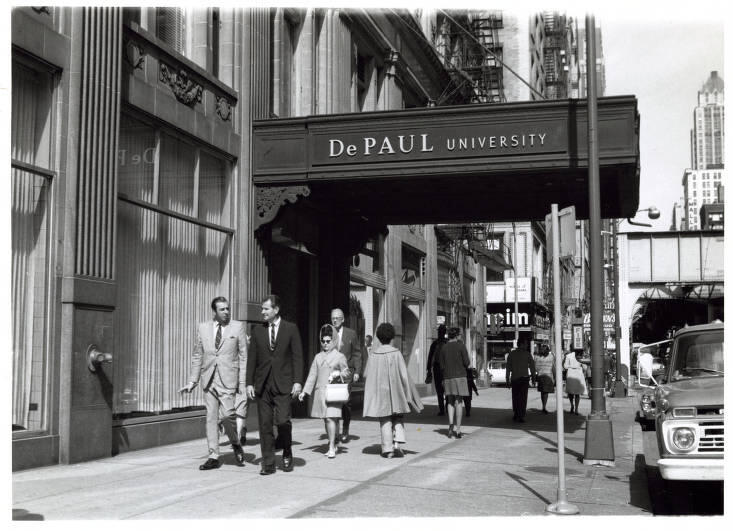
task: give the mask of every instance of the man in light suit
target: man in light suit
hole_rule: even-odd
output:
[[[334,308],[331,313],[331,321],[338,334],[338,343],[337,350],[345,355],[352,377],[352,381],[355,383],[359,381],[362,368],[362,361],[361,346],[356,333],[353,329],[343,326],[344,320],[344,312],[339,308]],[[347,443],[349,436],[349,429],[351,417],[351,405],[350,400],[342,404],[342,412],[343,424],[342,433],[340,439],[342,443]]]
[[[251,336],[246,378],[247,394],[250,399],[257,399],[260,442],[262,454],[261,476],[275,473],[275,454],[273,430],[275,424],[278,429],[278,439],[283,450],[282,462],[284,471],[289,472],[293,470],[291,412],[291,399],[298,397],[302,390],[303,372],[303,356],[301,339],[297,326],[279,317],[280,301],[278,295],[268,295],[262,302],[261,312],[265,323],[254,327]]]
[[[209,456],[206,462],[199,467],[200,471],[214,469],[220,467],[219,454],[219,415],[221,414],[222,425],[232,445],[238,467],[244,465],[244,452],[237,436],[236,426],[235,395],[238,389],[243,389],[246,381],[247,359],[247,347],[245,329],[243,322],[231,320],[229,303],[225,297],[220,296],[213,299],[211,306],[214,313],[213,321],[207,321],[199,324],[196,344],[193,352],[189,383],[178,391],[190,393],[201,379],[203,383],[204,398],[206,407],[206,431]]]

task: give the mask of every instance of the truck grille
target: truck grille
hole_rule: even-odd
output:
[[[702,433],[697,449],[697,453],[722,453],[724,450],[724,425],[723,421],[708,421],[699,423]]]

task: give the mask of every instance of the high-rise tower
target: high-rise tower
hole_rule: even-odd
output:
[[[724,178],[724,82],[717,71],[712,71],[709,78],[698,92],[697,103],[693,113],[694,121],[691,133],[691,168],[685,170],[682,181],[684,191],[685,221],[683,228],[687,230],[698,230],[702,228],[700,222],[700,209],[704,204],[720,203],[724,200],[717,191]]]

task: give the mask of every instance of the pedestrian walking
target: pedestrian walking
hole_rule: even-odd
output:
[[[332,382],[349,380],[350,372],[346,357],[336,349],[337,343],[337,334],[335,329],[332,325],[326,324],[321,327],[319,334],[321,350],[313,359],[304,387],[298,398],[302,402],[306,394],[313,396],[310,417],[323,419],[328,439],[329,446],[326,456],[330,458],[336,457],[339,422],[342,417],[342,402],[327,402],[326,397],[327,385]]]
[[[554,377],[555,357],[546,346],[541,348],[534,360],[537,377],[537,389],[540,394],[542,406],[542,411],[545,415],[549,413],[546,407],[548,399],[550,393],[554,392],[555,379]]]
[[[427,363],[427,373],[425,383],[428,384],[433,383],[438,401],[438,415],[441,416],[445,414],[444,399],[443,376],[439,364],[438,355],[441,348],[446,342],[446,326],[442,324],[437,328],[438,336],[430,345]]]
[[[291,408],[291,398],[297,398],[302,391],[303,356],[300,333],[296,325],[280,317],[280,298],[276,295],[269,295],[262,301],[261,312],[265,323],[253,328],[246,372],[247,394],[250,399],[257,399],[257,405],[262,463],[261,476],[275,473],[274,425],[278,430],[278,439],[283,450],[282,459],[283,471],[288,472],[293,470]]]
[[[208,448],[208,458],[198,469],[209,470],[220,467],[219,438],[219,424],[220,416],[224,430],[232,445],[237,465],[244,466],[244,453],[236,432],[236,419],[235,396],[238,389],[243,389],[245,384],[248,358],[245,328],[243,322],[231,320],[230,305],[225,297],[221,296],[212,299],[213,320],[203,322],[198,325],[198,333],[193,353],[188,385],[178,390],[182,393],[190,393],[201,380],[203,384],[204,399],[206,408],[206,433]]]
[[[527,399],[530,377],[535,377],[536,373],[533,359],[527,348],[528,343],[525,337],[518,341],[518,348],[511,350],[507,358],[506,371],[506,382],[511,385],[512,393],[513,421],[518,422],[525,422]]]
[[[567,372],[566,377],[565,387],[570,403],[570,414],[579,415],[579,410],[580,394],[587,394],[587,388],[584,371],[583,364],[577,360],[575,352],[569,351],[565,356],[563,367]]]
[[[458,327],[450,327],[447,332],[447,341],[439,351],[439,362],[442,375],[449,424],[448,437],[462,438],[461,426],[463,407],[463,398],[470,395],[466,375],[466,371],[470,364],[469,356],[464,344],[460,341],[461,333]]]
[[[478,375],[478,371],[474,368],[470,367],[466,369],[466,375],[469,394],[464,399],[465,409],[466,413],[466,417],[470,417],[471,408],[472,402],[472,392],[475,392],[476,396],[479,396],[478,390],[475,381]]]
[[[335,330],[336,336],[335,338],[337,350],[345,356],[352,377],[349,383],[359,381],[362,368],[362,349],[356,333],[353,329],[343,326],[344,320],[344,313],[340,308],[334,308],[331,313],[331,323]],[[350,400],[342,404],[343,430],[341,434],[341,443],[348,443],[351,415],[351,402]],[[349,385],[349,397],[351,397],[351,385]]]
[[[403,448],[406,443],[403,415],[409,412],[411,408],[418,412],[424,409],[418,393],[408,374],[406,365],[401,352],[390,344],[395,335],[394,327],[389,323],[382,323],[377,327],[376,335],[381,345],[372,350],[365,381],[363,417],[379,418],[381,437],[381,456],[387,458],[403,455]]]

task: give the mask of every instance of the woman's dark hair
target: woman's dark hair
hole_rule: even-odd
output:
[[[334,338],[336,334],[333,326],[329,324],[324,324],[321,328],[319,334],[319,340],[323,339],[325,337],[329,337]]]
[[[457,327],[452,327],[448,329],[447,334],[448,339],[453,339],[459,336],[460,334],[460,329]]]
[[[383,345],[389,343],[395,336],[395,330],[392,324],[386,322],[378,325],[376,332],[376,336]]]
[[[442,339],[445,338],[446,332],[446,327],[444,324],[440,324],[437,329],[438,337],[438,338]]]

